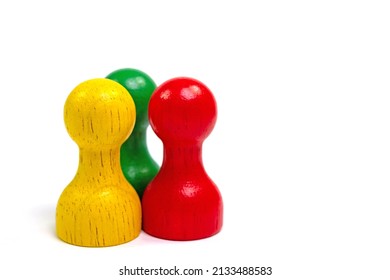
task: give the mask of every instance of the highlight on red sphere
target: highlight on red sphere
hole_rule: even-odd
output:
[[[201,82],[192,78],[182,77],[171,79],[162,84],[156,89],[151,98],[149,104],[149,118],[150,124],[155,133],[164,141],[176,140],[193,142],[194,141],[203,141],[211,132],[215,126],[217,115],[217,108],[215,98],[209,89]]]

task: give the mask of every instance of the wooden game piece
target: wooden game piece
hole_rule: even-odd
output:
[[[133,100],[124,87],[117,83],[108,79],[91,79],[80,84],[69,94],[64,107],[64,118],[67,130],[70,136],[79,145],[79,167],[75,177],[62,193],[57,204],[56,221],[56,228],[58,237],[68,243],[81,246],[97,247],[110,246],[127,242],[137,237],[141,230],[141,207],[139,198],[135,190],[126,180],[121,170],[120,163],[120,146],[130,134],[135,122],[135,106]]]
[[[148,115],[148,106],[150,98],[156,87],[155,82],[145,73],[136,69],[125,68],[117,70],[108,75],[107,78],[116,81],[126,88],[131,95],[136,105],[136,121],[134,129],[131,135],[123,144],[121,148],[120,157],[122,170],[127,180],[133,185],[139,196],[141,198],[146,187],[155,176],[159,170],[159,166],[157,164],[152,158],[148,150],[146,138],[147,127],[149,126]]]
[[[216,122],[217,111],[215,99],[209,89],[199,81],[188,78],[175,78],[164,83],[156,89],[149,102],[149,118],[152,129],[162,141],[164,146],[164,154],[162,166],[159,172],[146,189],[142,200],[143,220],[143,230],[147,233],[156,237],[173,240],[194,240],[209,237],[219,232],[222,226],[223,212],[223,203],[219,190],[206,173],[202,161],[202,143],[211,132]]]

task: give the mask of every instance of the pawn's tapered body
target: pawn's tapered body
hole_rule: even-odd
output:
[[[120,146],[127,138],[133,129],[135,117],[135,107],[132,99],[121,85],[108,79],[94,79],[82,83],[75,88],[68,97],[64,109],[64,119],[69,134],[79,147],[79,167],[75,177],[62,193],[57,204],[56,223],[58,237],[68,243],[81,246],[98,247],[116,245],[130,241],[139,235],[141,228],[141,207],[139,198],[134,189],[123,176],[120,165]]]
[[[151,97],[149,108],[149,117],[151,126],[164,144],[164,157],[160,171],[147,187],[142,200],[143,216],[143,228],[145,232],[160,238],[175,240],[191,240],[205,238],[213,235],[221,231],[223,216],[223,205],[221,195],[217,187],[207,174],[202,164],[202,144],[205,138],[211,133],[216,121],[217,112],[215,99],[207,87],[198,81],[188,78],[176,78],[168,81],[159,86]]]
[[[133,186],[141,199],[147,185],[154,178],[160,168],[153,159],[148,151],[146,135],[149,124],[148,117],[148,106],[150,98],[156,87],[155,83],[150,76],[140,70],[128,68],[124,68],[115,71],[109,74],[106,78],[116,81],[126,88],[134,100],[136,107],[136,121],[134,129],[131,135],[123,144],[121,148],[121,164],[122,170],[126,178]]]

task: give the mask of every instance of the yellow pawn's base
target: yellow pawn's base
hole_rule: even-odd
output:
[[[58,237],[69,244],[88,247],[102,247],[118,245],[128,242],[136,238],[141,233],[141,206],[136,192],[131,188],[127,189],[123,188],[103,187],[97,188],[90,191],[80,191],[81,186],[76,186],[73,184],[65,189],[60,198],[57,206],[56,223],[56,228]]]

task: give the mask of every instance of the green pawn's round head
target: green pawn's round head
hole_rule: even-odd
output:
[[[141,130],[146,129],[149,123],[148,120],[148,106],[150,98],[156,87],[156,84],[149,75],[139,70],[135,69],[127,68],[123,68],[125,69],[120,69],[113,72],[106,77],[119,83],[128,90],[132,97],[136,106],[136,122],[134,130]]]

